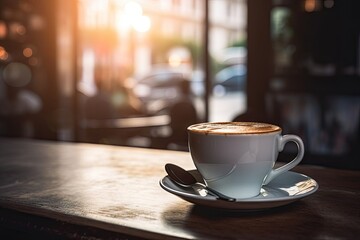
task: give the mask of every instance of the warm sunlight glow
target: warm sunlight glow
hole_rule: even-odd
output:
[[[182,62],[182,58],[178,55],[171,55],[169,58],[169,62],[170,66],[175,67],[176,67],[180,66]]]
[[[128,2],[124,7],[124,14],[125,14],[127,19],[131,21],[129,22],[133,22],[141,16],[142,16],[143,11],[141,5],[139,3],[135,2]]]
[[[145,16],[141,16],[136,19],[135,20],[133,24],[134,29],[139,32],[145,32],[149,31],[149,30],[151,26],[151,22],[149,17]]]

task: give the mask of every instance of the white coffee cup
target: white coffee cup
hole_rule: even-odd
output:
[[[259,195],[262,186],[267,184],[278,175],[293,168],[302,160],[304,153],[304,146],[301,138],[295,135],[281,135],[281,128],[275,125],[265,123],[247,122],[212,122],[195,124],[188,127],[188,140],[190,152],[194,163],[197,169],[201,174],[207,186],[223,194],[238,199],[249,198]],[[298,149],[298,154],[292,161],[281,167],[274,169],[273,168],[278,156],[278,153],[282,151],[286,143],[291,141],[295,142]]]

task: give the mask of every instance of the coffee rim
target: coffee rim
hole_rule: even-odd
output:
[[[261,135],[278,133],[282,132],[282,128],[276,125],[268,123],[260,122],[238,122],[224,121],[222,122],[206,122],[198,123],[191,125],[187,127],[187,131],[192,133],[204,135],[217,135],[224,136],[231,135],[235,136],[254,135]],[[268,125],[276,128],[273,130],[266,131],[262,132],[251,132],[247,133],[231,132],[209,132],[193,129],[192,128],[199,125],[204,124],[226,124],[229,123],[245,123],[249,125],[252,124],[257,124]]]

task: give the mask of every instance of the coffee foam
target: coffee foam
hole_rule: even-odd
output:
[[[263,134],[281,131],[281,128],[275,125],[265,123],[249,122],[215,122],[211,123],[201,123],[192,125],[188,127],[188,131],[204,134],[230,135],[253,134]]]

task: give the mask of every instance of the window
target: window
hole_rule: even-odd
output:
[[[91,140],[90,132],[101,132],[95,141],[122,144],[134,143],[134,137],[151,138],[170,138],[174,131],[170,125],[174,120],[171,116],[172,107],[182,101],[192,104],[196,114],[191,121],[185,112],[183,116],[189,123],[203,121],[228,121],[246,109],[246,94],[244,86],[246,82],[246,28],[245,1],[223,1],[213,0],[209,1],[210,12],[209,19],[209,34],[210,44],[209,49],[211,69],[209,98],[205,99],[204,44],[204,31],[205,1],[195,0],[191,3],[184,1],[146,1],[114,1],[79,0],[78,17],[79,26],[78,53],[79,72],[77,89],[81,97],[78,102],[79,120],[82,124],[81,139],[86,141]],[[121,131],[121,124],[115,125],[116,120],[127,118],[149,118],[157,116],[169,116],[162,126],[146,129],[134,128],[126,134]],[[105,135],[104,124],[110,120],[114,122],[110,128],[117,129]],[[98,120],[98,131],[89,128],[89,121]],[[227,14],[227,6],[232,6],[231,14]],[[208,120],[205,111],[207,103],[209,107]],[[141,142],[147,147],[150,141]]]

